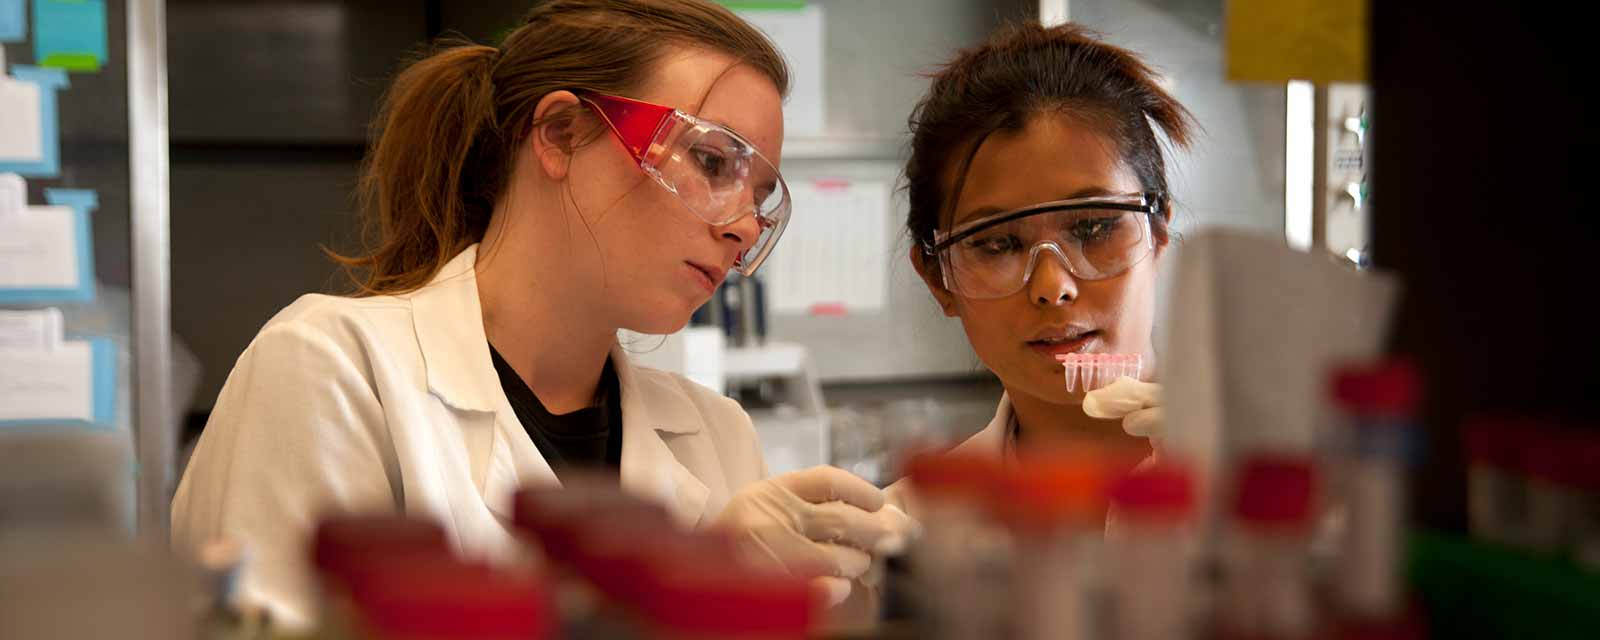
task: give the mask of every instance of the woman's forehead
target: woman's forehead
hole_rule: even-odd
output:
[[[1138,180],[1121,160],[1113,143],[1095,129],[1074,124],[1065,118],[1041,116],[1033,118],[1023,130],[997,132],[987,138],[972,158],[958,196],[949,213],[952,225],[999,211],[1010,210],[1034,204],[1084,195],[1101,195],[1139,191]],[[957,186],[959,162],[954,162],[945,186],[948,192]]]
[[[676,48],[661,60],[639,99],[672,107],[705,120],[725,126],[737,132],[775,163],[782,141],[782,101],[773,82],[756,69],[720,52],[693,48]]]

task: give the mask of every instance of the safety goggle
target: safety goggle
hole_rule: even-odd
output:
[[[750,277],[768,256],[787,225],[791,212],[790,193],[776,167],[742,136],[727,127],[692,116],[671,107],[591,92],[580,92],[579,97],[603,120],[644,172],[673,195],[695,216],[716,227],[730,224],[753,214],[761,230],[754,244],[738,257],[733,269]]]
[[[1164,196],[1158,192],[1098,196],[1048,202],[1004,212],[961,224],[947,232],[935,232],[933,244],[924,244],[924,253],[939,260],[944,287],[975,299],[992,299],[1010,296],[1027,286],[1042,254],[1050,253],[1063,263],[1074,278],[1085,280],[1103,280],[1119,276],[1147,257],[1154,249],[1149,217],[1164,214]]]

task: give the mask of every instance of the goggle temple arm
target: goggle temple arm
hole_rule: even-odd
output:
[[[615,134],[636,162],[643,162],[654,140],[675,112],[673,108],[615,96],[585,92],[580,94],[581,99],[594,106],[602,119]]]

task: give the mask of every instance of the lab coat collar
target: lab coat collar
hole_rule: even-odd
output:
[[[1014,414],[1008,394],[1003,394],[993,418],[986,427],[952,450],[964,454],[977,454],[999,458],[1008,462],[1015,461],[1017,454]]]
[[[473,244],[447,263],[429,284],[411,295],[415,330],[424,361],[429,390],[457,410],[493,414],[494,434],[489,452],[481,460],[483,497],[490,509],[509,522],[512,495],[521,484],[558,484],[547,462],[538,453],[506,399],[490,356],[474,271],[477,247]],[[664,438],[698,433],[703,427],[703,417],[684,392],[659,376],[639,377],[619,345],[613,345],[610,354],[621,396],[623,439],[620,480],[624,489],[668,506],[685,526],[697,525],[702,517],[710,489],[677,459]]]
[[[425,366],[429,390],[450,406],[465,411],[493,412],[504,395],[490,357],[474,270],[477,248],[475,243],[449,261],[427,285],[411,294],[414,327]]]

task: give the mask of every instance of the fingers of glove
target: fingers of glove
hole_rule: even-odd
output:
[[[921,525],[897,506],[887,503],[884,508],[879,510],[875,515],[885,522],[888,529],[893,532],[890,536],[884,538],[871,550],[878,555],[889,555],[901,553],[910,542],[921,535]]]
[[[824,559],[811,547],[815,545],[787,528],[768,524],[762,526],[743,528],[735,526],[727,527],[736,543],[739,555],[747,566],[790,575],[825,575],[830,573]]]
[[[865,551],[872,551],[887,540],[905,537],[904,521],[882,515],[884,510],[869,512],[841,501],[805,506],[799,519],[802,535],[819,542],[831,542],[849,546]]]
[[[867,481],[836,467],[823,465],[778,476],[771,479],[807,502],[820,503],[840,501],[870,512],[879,510],[884,503],[883,491]]]
[[[787,574],[803,577],[830,576],[855,579],[871,566],[871,557],[864,551],[852,547],[830,543],[813,542],[792,531],[769,531],[764,536],[760,535],[751,538],[747,554],[749,560],[760,563],[773,562]]]
[[[1163,411],[1161,407],[1152,407],[1128,413],[1123,419],[1122,425],[1125,432],[1132,436],[1150,438],[1153,442],[1160,439],[1163,435],[1162,431]]]
[[[824,603],[825,608],[831,608],[840,604],[848,599],[852,591],[852,581],[845,578],[824,576],[811,579],[810,583]]]
[[[1123,377],[1104,387],[1090,391],[1086,395],[1082,406],[1086,414],[1096,418],[1109,419],[1120,418],[1135,411],[1159,405],[1160,384],[1143,382],[1131,378]]]
[[[830,576],[853,580],[863,575],[871,566],[871,557],[864,551],[851,547],[828,543],[814,543],[814,555],[806,564],[821,568],[814,575]]]

